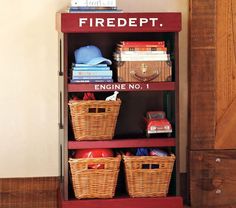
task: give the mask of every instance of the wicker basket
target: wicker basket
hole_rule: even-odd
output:
[[[86,198],[111,198],[114,196],[120,164],[121,159],[120,155],[116,157],[96,158],[89,158],[71,159],[69,160],[72,178],[74,193],[75,191],[75,197],[79,199]],[[104,169],[89,169],[89,165],[93,164],[103,164]]]
[[[113,101],[96,100],[78,101],[71,101],[69,102],[72,124],[74,135],[76,140],[111,140],[114,134],[117,118],[119,111],[121,103],[121,99],[117,99],[119,100]]]
[[[175,156],[173,155],[161,157],[157,156],[123,156],[125,167],[126,179],[126,183],[129,195],[132,197],[163,197],[167,195],[171,176],[175,159]]]

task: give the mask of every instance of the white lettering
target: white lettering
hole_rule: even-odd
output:
[[[117,26],[119,27],[123,27],[126,26],[127,22],[128,21],[124,18],[118,18],[118,22]]]
[[[99,85],[95,84],[94,87],[95,90],[126,90],[126,84],[101,84]]]
[[[129,86],[129,89],[137,89],[135,90],[141,89],[141,85],[139,84],[129,84],[128,88]]]
[[[88,19],[90,20],[90,24],[89,22],[90,27],[93,27],[93,18]]]
[[[121,89],[125,90],[126,88],[126,84],[121,84]]]
[[[156,27],[157,25],[158,18],[156,17],[144,18],[146,17],[134,18],[125,18],[119,17],[121,18],[115,18],[112,17],[108,18],[79,18],[79,27],[87,26],[92,27],[142,27],[146,24],[151,24],[151,27]]]
[[[141,89],[141,85],[139,84],[135,84],[135,89]]]
[[[104,19],[102,18],[96,18],[95,21],[96,19],[95,23],[95,27],[99,27],[99,25],[102,27],[104,27]]]
[[[100,85],[100,90],[105,90],[106,89],[106,85]]]
[[[99,86],[101,85],[94,85],[95,89],[95,90],[99,90]]]
[[[134,89],[134,84],[129,84],[129,89]]]
[[[139,26],[142,27],[144,23],[145,24],[148,23],[148,19],[146,18],[140,18],[140,22]]]
[[[155,22],[159,19],[157,18],[149,18],[149,19],[152,23],[152,27],[155,27],[156,25],[156,23]]]
[[[86,18],[79,18],[79,27],[82,27],[83,23],[84,25],[88,19]]]
[[[107,18],[107,27],[115,27],[114,20],[115,22],[115,18]]]
[[[129,26],[132,27],[137,27],[137,22],[136,24],[137,18],[129,18]]]

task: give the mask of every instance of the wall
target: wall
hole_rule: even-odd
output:
[[[0,11],[1,15],[0,20],[1,29],[0,38],[0,64],[1,78],[0,87],[1,91],[0,104],[0,124],[1,128],[0,135],[0,163],[1,169],[0,174],[0,178],[21,177],[50,176],[56,176],[59,174],[58,131],[57,75],[58,65],[58,57],[57,34],[55,27],[55,13],[69,4],[69,1],[61,0],[44,0],[38,1],[22,0],[20,1],[2,1]],[[181,109],[180,113],[182,122],[181,127],[181,171],[185,172],[185,159],[187,114],[186,110],[187,96],[187,20],[188,0],[165,0],[165,4],[160,0],[148,0],[144,1],[126,0],[118,0],[118,6],[126,11],[179,11],[183,12],[183,30],[180,35],[180,51],[181,95],[180,93]]]

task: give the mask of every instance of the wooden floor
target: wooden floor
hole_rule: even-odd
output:
[[[18,178],[4,179],[0,179],[0,207],[3,208],[58,208],[57,192],[59,184],[59,177],[40,177],[38,178]],[[189,206],[184,206],[184,208],[189,208]]]
[[[57,193],[59,181],[58,177],[39,177],[37,178],[18,178],[4,179],[0,179],[0,207],[3,208],[58,208],[57,201]]]

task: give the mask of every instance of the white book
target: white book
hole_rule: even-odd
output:
[[[129,55],[146,55],[161,54],[167,54],[166,51],[120,51],[119,53],[121,56],[124,55],[128,54]]]
[[[115,54],[114,57],[116,61],[169,61],[170,59],[169,54],[161,54],[145,55],[135,55],[125,54],[119,55],[121,54]]]

